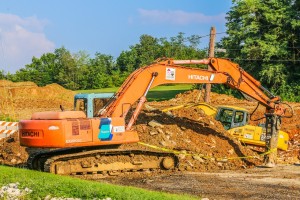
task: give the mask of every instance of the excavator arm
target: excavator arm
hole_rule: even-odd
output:
[[[208,58],[210,59],[196,60],[175,60],[169,59],[155,63],[151,65],[138,69],[129,76],[114,96],[112,101],[101,115],[103,117],[125,117],[128,111],[135,102],[140,98],[140,103],[136,110],[133,120],[127,127],[128,130],[136,118],[140,110],[142,105],[146,100],[146,96],[149,90],[150,89],[156,86],[164,84],[187,83],[201,83],[222,84],[226,84],[233,88],[238,90],[257,100],[259,102],[266,107],[268,113],[272,112],[282,116],[284,110],[279,106],[280,98],[271,94],[269,91],[262,87],[260,82],[256,80],[246,72],[237,64],[225,59],[215,58]],[[213,70],[209,71],[204,69],[184,67],[184,64],[209,64]]]

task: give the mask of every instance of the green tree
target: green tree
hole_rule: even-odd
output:
[[[57,75],[56,74],[57,83],[69,89],[75,90],[80,88],[80,86],[78,83],[78,78],[77,74],[78,68],[76,61],[73,57],[69,50],[68,50],[63,47],[64,48],[56,49],[55,51],[56,59],[56,63],[59,67]]]
[[[161,53],[160,54],[161,49],[157,39],[149,35],[143,35],[140,37],[140,41],[139,43],[132,46],[130,46],[130,50],[128,51],[123,51],[117,59],[117,64],[122,72],[130,72],[143,66],[148,65],[155,60],[160,57]]]
[[[297,54],[296,44],[299,48],[299,29],[300,25],[299,18],[299,0],[277,0],[279,1],[269,0],[264,1],[258,0],[233,0],[233,6],[227,14],[227,36],[222,39],[221,46],[227,50],[226,56],[232,59],[238,63],[248,72],[257,78],[273,92],[284,92],[283,88],[285,88],[292,84],[299,84],[299,61],[297,64],[296,60],[299,60],[299,53]]]
[[[90,85],[88,86],[91,88],[99,88],[112,87],[116,86],[116,81],[115,83],[113,78],[112,78],[114,73],[118,73],[118,69],[115,67],[115,63],[112,56],[99,53],[96,53],[94,59],[90,59],[89,68],[89,74],[88,72],[89,81]]]
[[[75,73],[76,78],[74,81],[76,82],[78,89],[91,89],[89,79],[90,74],[89,67],[90,58],[88,53],[84,51],[79,51],[79,52],[72,55],[73,58],[75,63],[76,63],[76,75]]]
[[[27,65],[23,68],[17,71],[16,72],[10,79],[14,81],[32,81],[36,83],[37,85],[42,86],[55,82],[53,71],[55,64],[55,55],[52,53],[45,53],[47,54],[43,54],[40,58],[33,57],[32,59],[32,63]]]
[[[5,79],[6,79],[6,78],[4,70],[0,70],[0,80]]]
[[[194,35],[185,38],[184,33],[180,32],[177,36],[169,38],[169,40],[165,38],[161,38],[157,39],[149,35],[141,35],[139,43],[131,46],[129,51],[123,51],[117,59],[117,65],[121,72],[127,72],[127,74],[140,67],[151,64],[151,63],[159,58],[166,57],[176,59],[191,59],[202,58],[206,56],[206,52],[197,48],[200,43],[200,36]]]
[[[70,51],[63,47],[57,49],[52,53],[45,53],[39,58],[33,57],[32,63],[19,70],[13,75],[6,76],[11,80],[16,81],[32,81],[41,86],[52,83],[57,83],[68,89],[76,90],[79,89],[95,89],[99,88],[120,86],[132,71],[140,67],[151,64],[154,61],[159,58],[166,57],[171,57],[175,59],[188,59],[203,58],[206,52],[197,48],[200,42],[200,37],[195,35],[185,38],[184,33],[180,33],[176,36],[169,39],[162,38],[158,39],[149,35],[142,35],[138,44],[130,46],[130,50],[122,52],[116,60],[110,55],[103,54],[97,52],[94,58],[91,58],[87,53],[83,51],[73,54]]]

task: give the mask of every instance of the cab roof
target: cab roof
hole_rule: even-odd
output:
[[[217,107],[220,108],[227,108],[237,110],[245,111],[246,112],[250,112],[246,109],[241,107],[228,105],[221,105]]]

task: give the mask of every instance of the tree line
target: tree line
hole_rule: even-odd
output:
[[[257,79],[267,88],[276,95],[280,95],[285,100],[300,102],[300,0],[280,0],[276,1],[268,0],[264,1],[258,0],[233,0],[233,5],[227,14],[226,19],[226,34],[216,46],[225,51],[215,54],[216,57],[223,57],[228,58],[239,64],[245,70]],[[40,58],[32,57],[32,63],[17,71],[13,75],[0,70],[0,78],[10,80],[15,82],[22,81],[31,81],[36,83],[37,85],[42,86],[52,83],[57,83],[71,90],[104,88],[109,87],[119,87],[129,74],[136,69],[143,66],[148,65],[159,58],[166,57],[177,59],[199,59],[207,57],[207,49],[200,49],[201,36],[197,35],[186,36],[181,31],[178,35],[170,38],[156,38],[150,35],[141,35],[138,43],[133,45],[126,51],[122,51],[120,55],[115,59],[110,55],[103,54],[98,52],[92,57],[82,50],[77,53],[72,53],[64,47],[58,48],[52,53],[45,53]],[[226,93],[235,93],[224,86],[214,86],[213,90]]]
[[[130,73],[140,67],[150,64],[159,58],[166,57],[177,59],[192,59],[205,57],[205,51],[197,48],[200,42],[200,38],[195,35],[186,38],[183,33],[179,33],[178,35],[169,39],[163,38],[156,38],[149,35],[142,35],[138,44],[131,46],[129,50],[120,52],[122,53],[115,59],[110,55],[99,53],[95,53],[94,57],[89,56],[86,52],[82,51],[73,54],[64,47],[58,48],[52,53],[45,53],[40,58],[32,57],[32,63],[19,70],[14,74],[5,74],[4,70],[0,74],[0,78],[10,80],[15,82],[26,81],[31,81],[36,83],[37,85],[42,86],[53,83],[57,83],[68,89],[75,90],[96,89],[110,87],[116,87],[120,86]]]

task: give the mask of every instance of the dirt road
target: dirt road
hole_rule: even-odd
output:
[[[226,170],[215,172],[193,172],[177,173],[170,175],[160,175],[144,178],[133,178],[127,179],[123,177],[120,179],[112,179],[100,180],[103,181],[124,185],[144,188],[152,190],[174,193],[184,193],[194,195],[200,198],[217,199],[215,200],[224,199],[262,199],[266,200],[277,199],[300,199],[300,164],[293,165],[279,165],[275,168],[265,168],[257,167],[250,169],[231,171]]]

